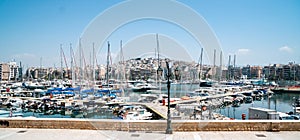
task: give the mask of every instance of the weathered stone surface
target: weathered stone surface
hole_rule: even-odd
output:
[[[4,118],[0,120],[1,123],[0,128],[32,128],[55,129],[74,129],[107,130],[130,131],[165,131],[167,125],[165,120],[137,121],[111,120],[98,120],[76,119],[32,119],[20,118],[16,119],[10,118]],[[253,120],[243,120],[209,121],[191,121],[173,120],[171,124],[173,131],[300,131],[300,121],[287,121]]]

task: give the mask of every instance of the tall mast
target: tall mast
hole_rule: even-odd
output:
[[[158,68],[162,67],[161,66],[160,59],[159,44],[158,33],[157,35],[156,33],[156,40],[157,46],[158,60]],[[158,80],[160,80],[159,83],[159,89],[161,95],[161,78]],[[156,77],[158,77],[157,75]],[[160,76],[160,75],[159,74],[159,76]]]
[[[120,55],[119,59],[120,65],[120,72],[119,73],[120,77],[119,77],[122,82],[124,82],[122,81],[126,78],[123,79],[122,80],[123,76],[122,78],[122,74],[124,71],[123,67],[124,65],[123,53],[122,46],[122,40],[120,40]]]
[[[108,48],[107,59],[107,63],[106,76],[106,83],[108,87],[109,83],[109,73],[108,75],[109,71],[109,64],[110,60],[109,62],[110,56],[109,58],[110,54],[110,44],[108,41]]]
[[[222,52],[221,50],[220,55],[220,66],[219,79],[219,83],[222,78],[222,62],[223,64],[222,60],[222,56],[223,58],[222,54],[223,56]]]
[[[92,53],[93,57],[92,59],[93,63],[93,67],[92,69],[93,71],[93,75],[92,73],[93,77],[93,84],[92,84],[94,89],[95,85],[95,47],[93,42],[93,55]]]
[[[233,79],[235,79],[236,67],[235,69],[236,65],[236,55],[234,55],[234,59],[233,68]]]
[[[228,66],[228,79],[231,80],[231,65],[230,67],[231,63],[231,55],[229,55]]]
[[[215,80],[216,70],[216,49],[214,49],[214,54],[213,67],[213,74],[212,72],[213,76],[213,80]]]
[[[124,79],[121,80],[122,84],[124,82],[126,82],[126,86],[128,87],[128,82],[126,76],[125,64],[123,50],[122,44],[123,46],[122,41],[121,39],[120,44],[120,57],[121,65],[123,76],[124,77],[120,76]],[[123,98],[125,96],[124,93],[124,89],[123,91],[124,87],[122,90],[122,94]]]
[[[157,85],[158,75],[156,71],[155,81],[156,87]],[[156,57],[157,59],[157,48],[155,48],[155,52],[154,61]]]
[[[92,79],[93,74],[92,70],[93,66],[92,58],[93,54],[92,55],[93,51],[93,47],[92,46],[92,50],[89,55],[89,63],[86,68],[87,78],[89,82],[88,83],[90,88],[93,84],[90,83],[93,82],[93,77]]]
[[[120,42],[120,59],[123,73],[123,79],[121,80],[127,80],[126,76],[125,65],[124,57],[122,43],[122,39]]]
[[[96,79],[96,71],[95,74],[95,78],[97,81],[97,79],[101,80],[101,66],[98,65],[97,56],[95,51],[95,69],[97,66],[98,74]]]
[[[80,64],[80,69],[79,67],[80,73],[79,79],[80,83],[80,88],[82,85],[83,72],[82,67],[82,54],[81,41],[81,37],[79,40],[79,50],[80,58],[79,56]]]
[[[72,43],[70,43],[70,55],[71,63],[70,61],[71,65],[70,69],[71,71],[71,75],[72,83],[72,87],[74,87],[75,80],[75,76],[73,66],[74,66],[73,63],[74,63],[73,60],[73,56]]]
[[[20,69],[19,74],[20,72],[19,77],[20,78],[19,81],[23,82],[23,71],[22,62],[20,60],[19,65]],[[49,78],[48,77],[48,79],[49,79]]]
[[[61,61],[62,73],[63,71],[63,59],[66,67],[66,75],[68,75],[68,66],[65,54],[64,53],[62,46],[61,47]],[[63,77],[62,78],[63,80]]]
[[[63,81],[63,59],[62,56],[63,58],[62,49],[62,44],[60,44],[60,51],[61,65],[61,78]]]
[[[199,71],[199,78],[201,82],[202,74],[202,68],[203,54],[203,48],[201,48],[201,52],[200,56],[199,60],[200,58],[199,62],[200,60]]]
[[[83,48],[81,47],[82,52],[81,56],[82,55],[83,62],[82,66],[83,64],[82,76],[84,80],[87,76],[87,79],[89,77],[87,68],[87,64],[84,53],[83,52]],[[83,73],[83,70],[85,70],[85,73]]]
[[[158,65],[160,68],[160,56],[159,47],[159,43],[158,34],[156,34],[156,41],[157,45],[158,59]]]

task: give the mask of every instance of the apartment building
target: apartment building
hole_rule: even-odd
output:
[[[8,81],[10,76],[10,71],[9,64],[5,63],[0,63],[0,81]]]

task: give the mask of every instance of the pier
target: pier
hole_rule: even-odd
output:
[[[228,93],[218,95],[214,95],[210,97],[200,97],[192,99],[176,101],[170,103],[170,106],[173,107],[174,107],[179,104],[189,104],[198,103],[202,101],[207,100],[219,98],[223,98],[222,97],[234,95],[236,93],[230,92]],[[163,105],[160,103],[154,102],[156,103],[131,103],[134,104],[138,104],[143,105],[147,108],[151,110],[153,112],[161,117],[161,118],[166,119],[167,119],[167,104]],[[172,115],[172,111],[171,109],[171,113]]]

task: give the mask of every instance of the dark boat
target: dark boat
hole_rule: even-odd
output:
[[[247,96],[245,99],[245,103],[252,103],[253,102],[253,98],[251,96]]]
[[[236,100],[233,100],[232,105],[232,107],[239,107],[241,104],[239,100],[238,99],[234,99]]]
[[[271,91],[273,91],[275,93],[300,93],[300,87],[295,88],[293,87],[290,87],[286,88],[279,88],[271,89]]]
[[[202,87],[212,87],[213,86],[213,82],[207,81],[204,81],[200,82],[199,86]]]

